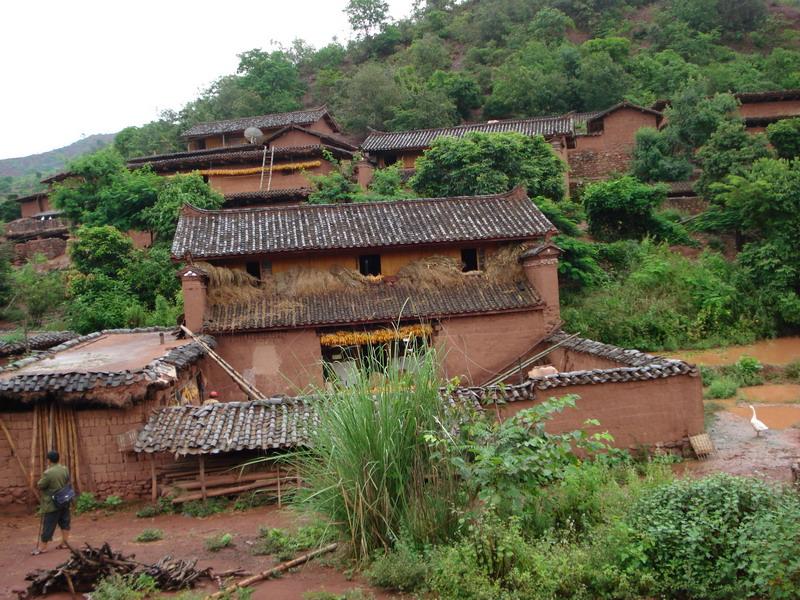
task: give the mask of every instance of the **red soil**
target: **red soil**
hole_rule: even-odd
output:
[[[73,517],[71,543],[79,545],[86,542],[96,546],[108,540],[114,549],[128,554],[133,553],[143,562],[155,562],[166,554],[185,559],[199,558],[198,567],[210,566],[219,572],[239,567],[253,574],[277,564],[273,557],[252,555],[251,548],[258,536],[260,526],[293,528],[297,523],[296,515],[289,511],[266,506],[243,512],[225,513],[199,519],[178,515],[167,515],[143,519],[135,518],[135,510],[126,510],[109,515],[93,514]],[[17,514],[0,517],[0,574],[0,598],[14,598],[13,590],[25,588],[25,574],[37,568],[52,568],[67,558],[67,550],[54,550],[54,543],[46,554],[30,556],[38,531],[38,517],[28,514]],[[340,572],[326,564],[325,559],[318,559],[281,578],[262,582],[255,587],[254,599],[302,599],[304,593],[310,591],[325,591],[340,593],[359,586],[374,594],[377,600],[399,597],[369,588],[362,579],[349,580]],[[204,543],[208,537],[228,532],[234,536],[234,546],[214,553],[205,550]],[[164,540],[140,544],[132,540],[147,528],[163,529]],[[50,595],[49,598],[69,598],[65,595]]]

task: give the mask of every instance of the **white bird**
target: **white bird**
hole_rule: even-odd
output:
[[[751,405],[749,405],[752,411],[752,417],[750,421],[752,426],[756,432],[757,436],[760,436],[760,433],[769,429],[769,427],[757,418],[755,408]]]

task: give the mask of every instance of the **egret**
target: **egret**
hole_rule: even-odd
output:
[[[751,405],[749,405],[752,411],[752,417],[750,421],[752,426],[756,432],[757,436],[760,436],[760,433],[769,429],[768,426],[761,421],[757,418],[755,408]]]

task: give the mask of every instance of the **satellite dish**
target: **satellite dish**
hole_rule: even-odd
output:
[[[263,132],[259,128],[251,126],[245,129],[244,133],[244,137],[248,140],[250,144],[254,144],[264,136]]]

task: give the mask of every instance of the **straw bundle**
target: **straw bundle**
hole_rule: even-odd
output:
[[[483,269],[485,277],[491,281],[500,284],[512,284],[525,279],[524,272],[518,260],[520,255],[525,251],[526,247],[524,244],[509,244],[500,247],[493,252],[487,252],[485,263]]]
[[[457,259],[443,256],[433,256],[408,263],[397,272],[397,280],[417,289],[438,289],[444,286],[461,284],[465,277],[461,270],[461,264]]]
[[[239,176],[259,174],[263,171],[267,172],[271,169],[267,167],[247,167],[249,168],[229,169],[210,169],[198,170],[199,174],[209,176]],[[300,170],[319,167],[322,163],[318,160],[312,161],[291,163],[274,165],[271,170],[274,172]]]

